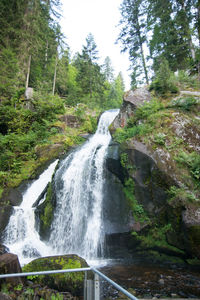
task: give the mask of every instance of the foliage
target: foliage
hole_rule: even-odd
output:
[[[172,71],[183,70],[190,70],[192,74],[199,73],[199,43],[200,39],[199,10],[199,6],[198,1],[194,1],[150,0],[146,1],[142,0],[123,0],[120,9],[121,14],[120,27],[121,30],[118,39],[121,43],[124,51],[128,51],[130,59],[132,63],[131,85],[134,89],[138,84],[144,83],[144,77],[147,84],[148,82],[148,73],[152,74],[147,70],[148,60],[152,65],[153,72],[157,72],[160,66],[161,61],[163,58],[167,60]],[[153,85],[158,91],[162,90],[162,82],[156,80]],[[173,85],[169,88],[173,92],[177,92]],[[194,46],[194,40],[198,41]]]
[[[151,127],[150,124],[145,123],[141,123],[141,121],[141,120],[150,119],[150,118],[152,114],[154,119],[155,117],[156,112],[162,111],[164,108],[164,106],[162,102],[157,100],[153,98],[150,102],[147,102],[140,106],[135,110],[134,115],[133,117],[129,118],[127,125],[124,129],[117,129],[116,134],[117,137],[119,134],[119,137],[124,135],[124,138],[122,137],[122,141],[125,139],[132,137],[136,135],[142,135],[147,133],[151,131]],[[140,121],[140,122],[137,126],[137,121]]]
[[[147,102],[143,105],[137,108],[137,110],[135,112],[135,118],[139,120],[144,119],[148,117],[152,114],[154,114],[158,111],[162,110],[164,107],[163,103],[161,101],[157,101],[159,100],[153,98],[150,102]]]
[[[156,77],[154,81],[151,84],[149,89],[151,90],[155,90],[156,94],[160,95],[164,95],[168,93],[168,92],[173,93],[177,93],[178,91],[178,89],[173,82],[173,81],[169,67],[168,61],[164,58],[163,58],[161,62],[160,66],[157,72],[156,73]]]
[[[135,221],[138,221],[142,223],[147,222],[149,222],[149,219],[145,212],[143,207],[142,205],[138,203],[137,199],[135,197],[135,185],[133,179],[130,178],[125,181],[125,182],[123,190],[127,199],[128,199],[133,215]]]
[[[154,142],[160,145],[165,145],[166,135],[163,133],[157,133],[159,134],[155,134],[154,137]]]
[[[18,74],[19,68],[18,63],[16,55],[12,49],[8,48],[3,48],[0,52],[0,66],[1,64],[0,73],[0,95],[4,95],[6,97],[11,97],[13,93],[15,93],[18,83],[17,72]]]
[[[146,35],[144,29],[146,21],[146,12],[145,14],[146,8],[143,0],[124,0],[120,6],[121,18],[120,22],[121,30],[118,39],[123,45],[123,51],[129,51],[129,57],[133,67],[134,71],[132,74],[132,87],[135,82],[133,79],[144,77],[147,84],[149,83],[148,74],[145,55],[144,49],[144,45],[146,45],[147,40]]]
[[[178,156],[175,157],[175,160],[179,163],[185,165],[189,168],[190,171],[192,176],[196,179],[199,180],[200,178],[200,154],[196,153],[197,152],[187,153],[183,151],[180,151],[178,155]]]
[[[187,90],[189,88],[198,89],[199,87],[199,81],[196,75],[194,75],[190,74],[186,69],[186,71],[182,70],[179,70],[177,75],[175,76],[174,77],[174,83],[179,86],[182,90]]]
[[[169,204],[174,207],[178,207],[184,205],[188,203],[195,203],[199,202],[199,201],[194,192],[190,191],[185,187],[184,186],[182,187],[171,186],[169,190],[168,191],[169,198],[168,201]]]
[[[182,109],[182,110],[189,111],[191,110],[193,106],[199,104],[200,102],[198,99],[192,96],[188,97],[182,97],[178,99],[172,100],[169,105],[169,107],[178,107]]]

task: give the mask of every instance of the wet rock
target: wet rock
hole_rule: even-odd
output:
[[[5,205],[0,207],[0,235],[2,239],[2,233],[5,229],[9,221],[9,219],[13,211],[13,207],[9,205]]]
[[[5,245],[1,245],[0,243],[0,255],[4,254],[9,252],[9,250]]]
[[[9,201],[7,202],[9,203],[13,206],[17,206],[21,204],[23,197],[21,192],[17,189],[9,189],[8,193],[4,198],[5,201]]]
[[[9,253],[6,253],[0,256],[0,274],[4,274],[21,273],[22,271],[17,255]],[[13,277],[11,278],[7,278],[4,280],[4,279],[2,280],[7,282],[7,283],[11,283],[13,285],[23,284],[23,280],[19,277]]]
[[[29,258],[27,257],[34,258],[39,257],[41,256],[37,249],[34,249],[36,248],[29,246],[31,245],[25,245],[23,249],[23,252],[22,253],[25,258]]]

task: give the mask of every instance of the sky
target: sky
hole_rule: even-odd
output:
[[[120,71],[121,71],[125,82],[126,90],[130,89],[130,76],[129,78],[130,71],[128,71],[130,64],[128,57],[128,53],[121,53],[121,47],[120,43],[116,44],[116,42],[119,32],[118,26],[120,18],[120,13],[119,8],[122,0],[62,0],[62,13],[63,17],[61,23],[62,30],[67,39],[67,43],[72,51],[72,55],[77,52],[81,52],[83,45],[86,45],[86,38],[90,32],[92,33],[99,52],[100,64],[104,62],[106,56],[109,56],[112,62],[112,65],[115,71],[114,75],[117,76]]]

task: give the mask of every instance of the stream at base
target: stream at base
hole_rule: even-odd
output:
[[[183,267],[175,265],[166,265],[145,263],[139,260],[137,262],[133,262],[114,261],[106,266],[100,268],[100,271],[122,286],[138,298],[148,299],[157,298],[189,298],[200,299],[200,267]],[[103,281],[102,295],[101,299],[111,300],[112,299],[128,299],[111,286],[107,284],[108,283]]]

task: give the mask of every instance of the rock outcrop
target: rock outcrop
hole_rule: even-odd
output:
[[[122,106],[119,114],[115,119],[110,129],[111,129],[111,132],[120,127],[122,128],[126,126],[127,124],[127,120],[132,116],[134,111],[137,107],[142,106],[145,102],[149,102],[151,98],[151,95],[147,89],[147,88],[142,87],[144,88],[140,88],[134,91],[131,90],[125,93]]]
[[[21,268],[17,255],[9,253],[5,253],[5,254],[0,255],[0,274],[7,274],[20,273],[22,272]],[[23,282],[23,280],[19,277],[13,277],[11,278],[7,278],[5,279],[6,283],[11,283],[9,284],[15,285],[22,284]]]
[[[119,150],[121,157],[121,165],[119,160],[113,163],[108,161],[109,170],[111,171],[121,179],[125,177],[124,185],[128,192],[133,211],[134,221],[132,225],[132,235],[131,239],[135,240],[135,244],[133,251],[137,250],[137,245],[140,248],[152,249],[166,252],[166,249],[177,252],[177,255],[200,259],[200,205],[198,179],[199,173],[198,160],[200,164],[199,153],[200,128],[197,114],[199,107],[198,100],[195,102],[194,109],[181,109],[180,105],[172,108],[171,104],[165,102],[160,110],[151,111],[142,119],[135,118],[133,125],[127,124],[130,118],[134,119],[136,109],[141,106],[150,101],[150,93],[144,88],[134,91],[130,91],[125,95],[123,104],[119,114],[111,125],[111,132],[113,136],[118,128],[125,131],[128,137],[124,141],[120,141]],[[147,130],[133,136],[128,136],[128,131],[131,126],[135,126],[139,127],[142,123]],[[183,98],[184,107],[187,107],[187,99]],[[134,183],[131,186],[129,179]]]
[[[83,295],[84,277],[84,272],[77,272],[75,273],[61,273],[57,275],[47,275],[35,277],[33,280],[34,283],[39,285],[46,286],[49,288],[54,289],[58,291],[62,291],[71,293],[72,295],[79,296]],[[69,269],[89,267],[86,261],[82,258],[76,255],[51,256],[35,259],[25,266],[23,270],[26,272],[40,271],[53,270]],[[94,278],[92,272],[88,272],[88,278],[90,279]]]

